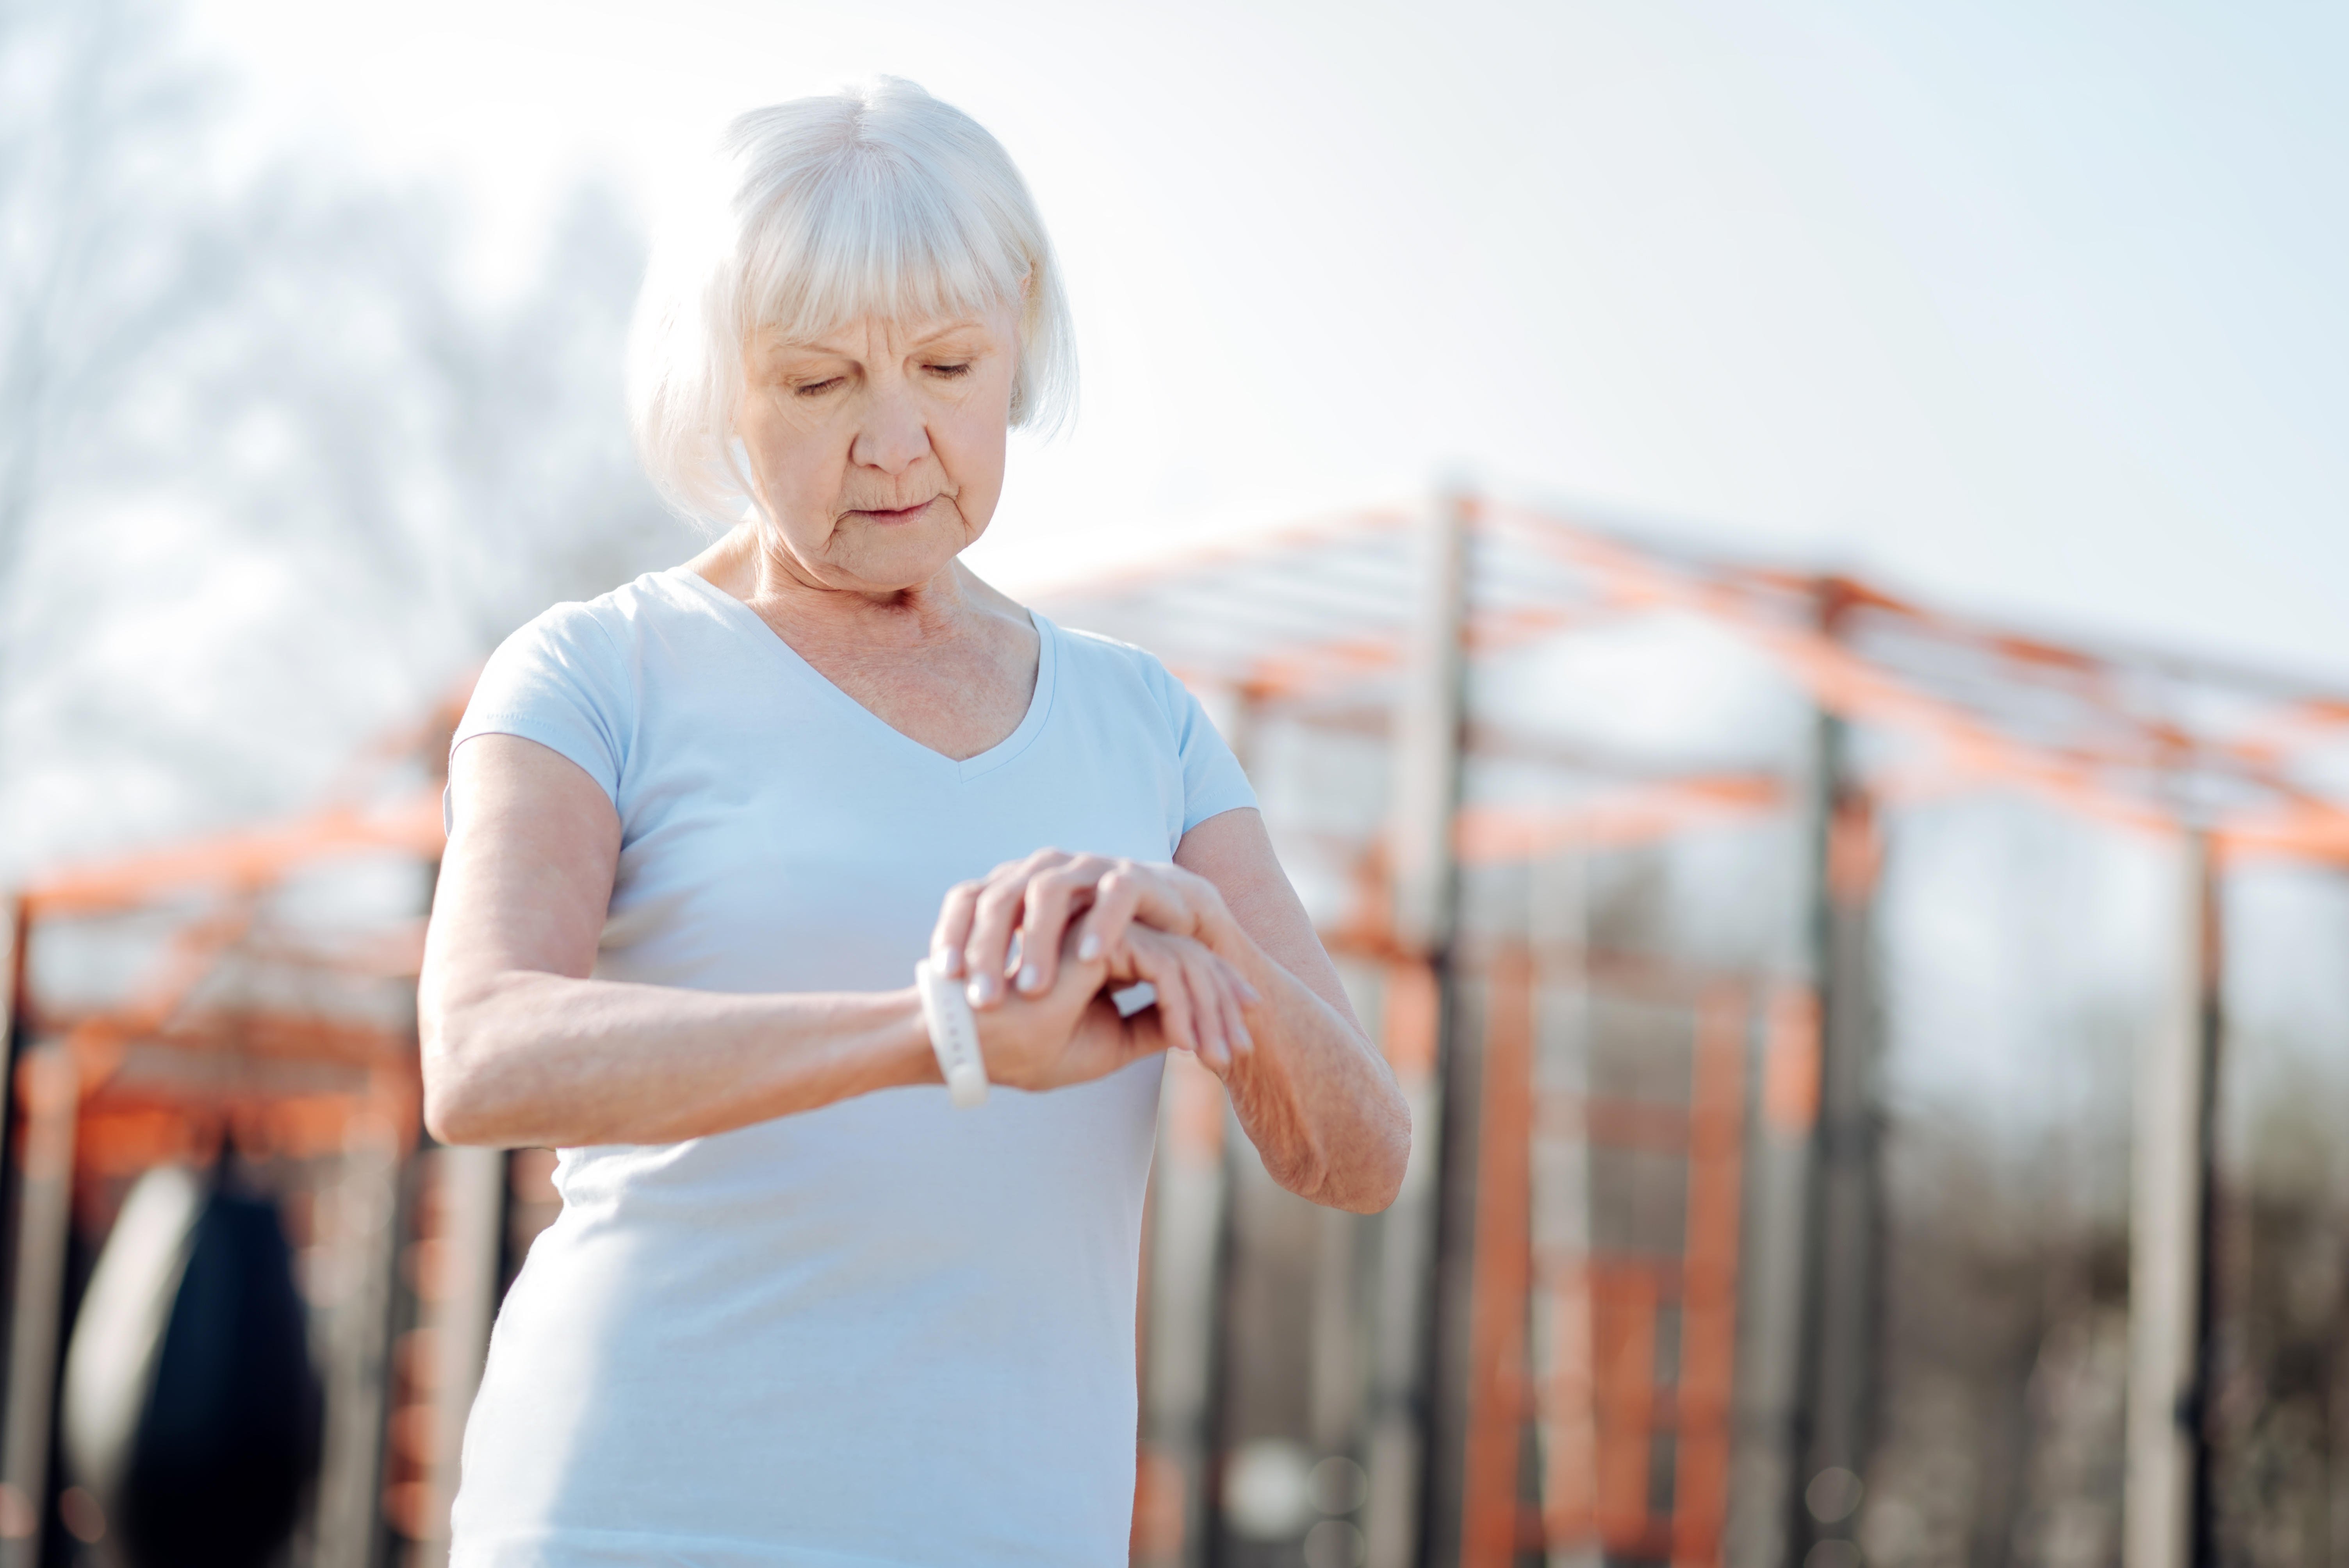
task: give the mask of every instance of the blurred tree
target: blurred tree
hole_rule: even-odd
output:
[[[0,840],[0,875],[50,859],[304,804],[367,735],[413,716],[520,622],[558,598],[590,595],[691,549],[635,469],[619,403],[622,343],[644,253],[636,222],[608,188],[586,183],[560,208],[535,277],[500,298],[464,284],[459,214],[434,192],[399,190],[308,152],[232,179],[212,153],[227,92],[177,45],[174,12],[152,0],[11,0],[0,12],[0,809],[16,830]]]
[[[47,499],[104,459],[111,411],[134,368],[160,339],[220,294],[232,256],[222,235],[212,231],[185,176],[184,139],[202,120],[210,95],[204,79],[151,47],[155,10],[139,0],[14,0],[0,11],[0,581],[12,580],[30,524]]]

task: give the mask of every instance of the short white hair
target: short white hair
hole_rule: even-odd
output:
[[[744,394],[743,352],[752,333],[766,329],[807,341],[859,318],[908,321],[981,313],[1017,299],[1023,305],[1009,418],[1013,426],[1057,427],[1071,411],[1076,388],[1072,329],[1050,241],[1024,181],[1000,144],[972,119],[908,81],[883,77],[872,85],[752,110],[731,121],[698,188],[689,187],[657,241],[631,331],[628,374],[629,420],[642,463],[665,499],[688,516],[728,522],[754,494],[735,445],[734,425]]]

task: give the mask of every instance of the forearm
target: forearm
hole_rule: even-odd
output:
[[[514,1147],[668,1142],[713,1134],[890,1087],[939,1081],[914,992],[822,995],[733,995],[585,979],[515,969],[428,988],[421,1001],[427,1125],[444,1141]]]
[[[1390,1068],[1350,1020],[1235,929],[1212,944],[1248,979],[1260,999],[1244,1014],[1254,1047],[1237,1057],[1224,1079],[1237,1116],[1270,1173],[1282,1186],[1317,1203],[1360,1212],[1377,1212],[1394,1200],[1408,1159],[1411,1131],[1408,1109]]]

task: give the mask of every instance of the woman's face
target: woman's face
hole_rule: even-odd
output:
[[[866,593],[892,593],[926,583],[985,531],[999,496],[1004,470],[1009,399],[1017,354],[1017,306],[1008,303],[985,315],[916,322],[859,321],[808,342],[787,342],[772,333],[755,335],[745,350],[746,395],[736,428],[773,527],[769,546],[784,557],[776,563],[813,585]]]

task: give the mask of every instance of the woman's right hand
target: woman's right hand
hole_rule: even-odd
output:
[[[1039,996],[1014,992],[997,1006],[975,1012],[982,1055],[990,1081],[1025,1089],[1043,1090],[1092,1080],[1162,1049],[1188,1049],[1220,1077],[1254,1047],[1241,1014],[1257,995],[1234,968],[1195,940],[1136,926],[1114,954],[1083,961],[1075,956],[1076,934],[1070,933],[1051,987]],[[1157,1005],[1123,1019],[1102,989],[1147,981],[1157,991]]]

